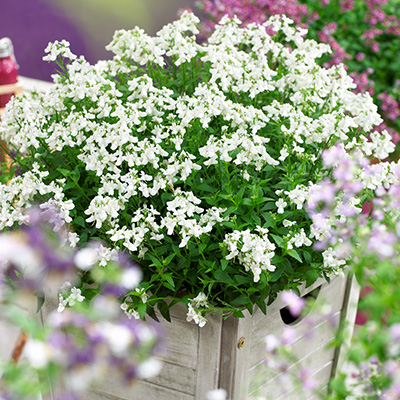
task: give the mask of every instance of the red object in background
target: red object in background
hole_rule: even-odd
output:
[[[14,56],[12,43],[9,38],[0,39],[0,85],[6,85],[13,84],[17,83],[18,77],[18,67]],[[6,104],[11,98],[13,96],[13,92],[8,94],[0,94],[0,108],[4,108]]]

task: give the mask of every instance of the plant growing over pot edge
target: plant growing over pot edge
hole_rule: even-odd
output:
[[[294,289],[303,282],[310,284],[320,277],[339,273],[345,264],[331,248],[322,253],[312,247],[314,242],[324,241],[330,226],[314,224],[303,209],[311,187],[329,175],[321,160],[321,152],[342,140],[347,151],[359,149],[368,156],[384,159],[395,149],[387,133],[370,132],[381,120],[369,94],[354,94],[353,84],[342,65],[324,69],[314,61],[330,48],[304,38],[305,30],[293,27],[288,17],[273,17],[263,24],[241,28],[238,19],[223,18],[206,44],[196,43],[198,18],[186,11],[178,21],[165,26],[153,39],[140,29],[116,32],[108,49],[114,52],[114,59],[92,65],[71,53],[66,42],[50,44],[45,59],[56,62],[60,69],[53,89],[44,94],[34,93],[15,98],[8,106],[0,127],[0,133],[10,153],[13,178],[0,186],[1,228],[6,230],[26,221],[24,211],[37,199],[56,207],[75,232],[69,235],[72,247],[94,239],[102,240],[98,256],[104,266],[116,249],[127,249],[134,260],[141,264],[144,276],[139,291],[134,290],[123,296],[123,306],[129,316],[144,317],[146,313],[154,317],[155,307],[168,319],[170,307],[179,301],[188,305],[188,319],[204,326],[206,313],[220,311],[240,317],[244,308],[252,312],[255,304],[266,312],[266,298],[270,303],[283,289]],[[350,206],[357,209],[377,186],[393,181],[393,164],[386,163],[371,177],[359,176],[366,193]],[[339,207],[336,216],[345,219],[345,212]],[[82,275],[82,285],[91,275],[87,273]]]

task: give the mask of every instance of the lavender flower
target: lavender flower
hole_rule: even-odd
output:
[[[281,296],[282,300],[287,306],[292,315],[296,317],[300,315],[302,311],[306,304],[306,303],[305,299],[298,296],[297,294],[290,290],[291,291],[284,291]]]

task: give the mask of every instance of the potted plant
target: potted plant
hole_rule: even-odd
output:
[[[370,133],[381,121],[370,95],[353,93],[354,85],[342,65],[324,69],[314,61],[330,48],[326,45],[304,39],[305,30],[294,27],[287,17],[273,17],[263,24],[241,28],[238,19],[223,18],[207,42],[202,44],[196,42],[198,18],[186,11],[178,21],[165,26],[154,38],[139,29],[117,31],[108,48],[115,54],[113,59],[92,65],[71,53],[67,42],[49,44],[45,60],[56,61],[58,68],[53,89],[44,94],[34,93],[15,98],[7,108],[0,126],[0,132],[10,154],[9,174],[2,174],[4,183],[0,186],[1,228],[8,229],[25,221],[24,210],[40,199],[42,207],[55,206],[75,231],[68,236],[72,246],[79,246],[91,239],[102,240],[98,253],[99,262],[105,265],[117,248],[127,250],[143,269],[142,284],[122,297],[122,307],[129,317],[161,316],[176,319],[176,343],[170,350],[185,357],[185,339],[198,343],[182,369],[168,369],[169,378],[158,378],[159,387],[168,386],[172,376],[177,381],[177,390],[189,398],[205,396],[205,390],[218,385],[220,365],[232,362],[223,358],[227,347],[237,349],[236,335],[244,328],[238,318],[248,314],[263,315],[280,291],[307,286],[309,291],[321,276],[330,279],[345,268],[345,261],[338,258],[333,249],[318,252],[318,245],[329,233],[329,224],[319,225],[309,218],[304,206],[311,187],[329,175],[321,160],[321,152],[341,140],[347,150],[360,148],[368,155],[384,159],[394,148],[387,133]],[[81,276],[82,294],[91,298],[90,270]],[[202,329],[189,325],[183,334],[181,318],[196,322]],[[332,296],[343,298],[344,284],[339,284]],[[345,212],[339,208],[336,213],[345,219]],[[365,188],[374,189],[374,183],[366,183]],[[171,398],[177,395],[171,388]]]

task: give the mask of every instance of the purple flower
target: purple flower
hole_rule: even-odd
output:
[[[310,370],[304,368],[302,369],[301,369],[297,376],[297,377],[301,383],[303,388],[310,391],[316,389],[318,385],[318,383],[315,378],[312,377]]]
[[[296,317],[300,315],[302,311],[306,304],[306,303],[305,299],[300,297],[291,290],[287,291],[283,291],[281,296],[282,300],[287,306],[292,314],[292,315]]]
[[[396,236],[392,233],[387,231],[385,225],[378,225],[373,228],[371,235],[368,241],[368,247],[369,251],[375,253],[382,259],[391,258],[394,254],[394,250],[393,246],[397,240]]]

